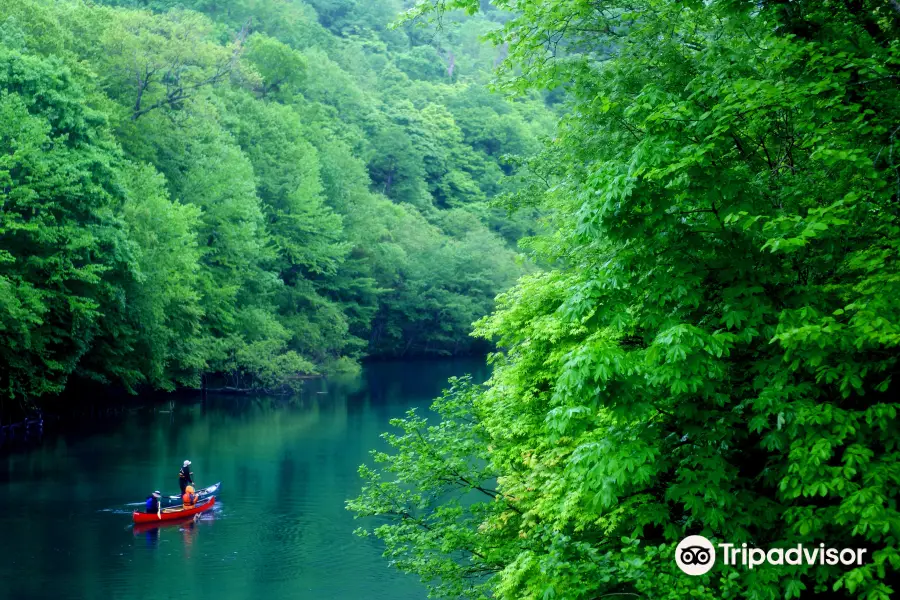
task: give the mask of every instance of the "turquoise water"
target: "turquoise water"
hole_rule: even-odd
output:
[[[469,372],[479,379],[486,377],[483,361],[374,363],[352,382],[311,381],[296,399],[209,396],[206,402],[184,400],[171,407],[158,403],[135,408],[129,413],[65,435],[49,436],[41,447],[0,457],[0,599],[76,598],[133,599],[148,598],[283,599],[423,599],[427,594],[419,582],[388,567],[378,540],[358,538],[351,533],[360,523],[344,507],[344,501],[359,492],[358,464],[369,461],[368,450],[383,445],[378,435],[389,428],[388,420],[415,406],[426,408],[445,386],[448,377]],[[136,532],[132,526],[129,503],[141,501],[154,489],[177,494],[177,471],[185,458],[191,459],[196,482],[202,486],[224,482],[216,508],[195,523]]]

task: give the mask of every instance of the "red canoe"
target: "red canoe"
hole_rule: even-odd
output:
[[[152,523],[156,522],[180,519],[189,516],[199,514],[213,507],[215,501],[215,497],[210,497],[209,499],[189,509],[179,508],[170,508],[162,509],[161,513],[148,513],[136,511],[133,512],[133,519],[134,523]]]

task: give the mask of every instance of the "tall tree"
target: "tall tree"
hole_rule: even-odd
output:
[[[130,278],[135,264],[122,224],[116,215],[124,199],[117,180],[116,164],[121,158],[100,114],[84,106],[85,95],[70,71],[58,60],[30,56],[0,47],[0,219],[0,383],[4,395],[22,400],[62,390],[68,378],[99,336],[115,334],[106,327],[119,328],[123,323],[103,322],[104,311],[121,302],[122,290],[113,280]],[[138,371],[121,369],[118,373],[128,384],[140,378]]]
[[[390,520],[377,528],[395,565],[421,575],[438,595],[515,598],[692,597],[788,598],[832,595],[884,599],[895,593],[900,513],[897,382],[900,310],[898,124],[900,120],[900,11],[883,2],[574,2],[497,2],[519,12],[494,38],[509,43],[508,88],[516,90],[567,85],[571,108],[542,161],[552,166],[544,199],[556,231],[531,245],[551,270],[524,279],[477,328],[504,348],[485,390],[457,389],[440,425],[430,427],[413,415],[399,422],[404,434],[387,438],[396,453],[375,455],[386,472],[363,469],[368,484],[351,509]],[[742,546],[865,547],[870,557],[863,565],[788,564],[751,570],[718,566],[699,579],[683,576],[673,558],[676,542],[691,533]],[[447,492],[454,488],[492,491],[476,505],[459,506]],[[477,1],[421,3],[412,15],[441,6],[477,10]]]
[[[238,34],[231,48],[226,48],[210,40],[211,23],[201,15],[192,11],[175,10],[159,15],[138,11],[105,10],[103,16],[105,21],[95,57],[103,68],[111,95],[121,99],[131,106],[130,119],[136,120],[150,112],[164,107],[171,108],[180,106],[204,87],[214,85],[225,80],[235,66],[247,32],[246,27]]]

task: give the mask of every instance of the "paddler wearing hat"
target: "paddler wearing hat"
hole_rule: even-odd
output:
[[[160,502],[161,494],[158,490],[153,492],[146,500],[146,513],[150,514],[155,513],[159,514],[161,507]]]

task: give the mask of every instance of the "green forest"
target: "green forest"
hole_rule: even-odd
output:
[[[435,597],[531,599],[733,599],[850,598],[881,600],[898,596],[900,517],[900,429],[897,417],[900,296],[900,3],[891,0],[496,0],[513,16],[488,39],[509,52],[498,72],[500,88],[517,95],[557,89],[564,105],[556,133],[532,160],[546,185],[518,192],[521,204],[540,206],[548,226],[521,245],[541,270],[525,274],[476,327],[477,336],[497,341],[492,376],[484,386],[460,377],[434,406],[443,419],[434,423],[413,410],[385,437],[392,449],[374,453],[375,466],[361,467],[366,487],[348,506],[360,516],[379,516],[358,532],[383,538],[392,565],[420,576]],[[686,576],[675,564],[676,543],[690,534],[741,547],[863,548],[867,553],[862,565],[788,564],[751,569],[717,566],[703,576]],[[446,10],[479,11],[477,0],[420,1],[404,21],[438,20]]]
[[[24,402],[60,392],[75,379],[133,390],[197,387],[206,374],[237,388],[275,388],[296,383],[298,376],[354,370],[361,358],[484,353],[488,345],[469,336],[472,322],[491,311],[494,297],[530,269],[515,244],[538,227],[537,208],[509,211],[507,196],[527,187],[525,162],[554,131],[556,119],[548,95],[536,92],[512,99],[489,92],[488,85],[501,52],[482,43],[481,36],[502,26],[502,14],[490,13],[464,25],[448,20],[441,28],[388,27],[403,7],[396,1],[311,0],[159,1],[0,0],[0,349],[1,395]]]
[[[900,432],[897,376],[900,347],[900,1],[879,0],[0,0],[0,384],[3,402],[27,403],[58,394],[77,381],[135,391],[195,388],[211,380],[236,388],[284,389],[308,376],[353,371],[366,358],[486,354],[492,374],[484,384],[459,376],[433,406],[396,419],[370,463],[360,467],[362,491],[346,505],[360,520],[359,536],[376,538],[391,566],[419,577],[433,597],[511,600],[897,598],[900,563]],[[863,565],[791,564],[755,569],[720,567],[694,578],[678,570],[675,545],[689,534],[739,546],[864,548]]]

